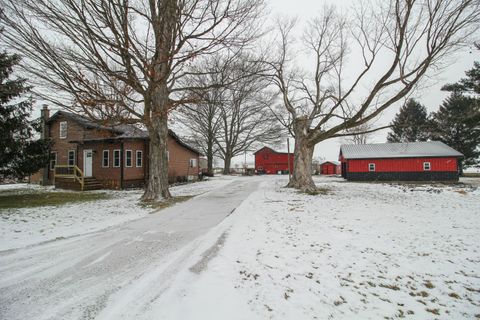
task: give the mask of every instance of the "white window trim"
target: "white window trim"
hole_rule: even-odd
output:
[[[103,150],[102,153],[102,168],[107,168],[111,165],[110,164],[109,150]],[[105,164],[105,151],[107,155],[107,166],[103,165]]]
[[[114,168],[119,168],[121,164],[121,150],[119,149],[114,149],[113,152],[113,160],[112,164]],[[115,165],[115,155],[118,151],[118,161],[119,159],[118,164],[119,165]]]
[[[142,167],[143,167],[143,151],[141,150],[136,150],[135,165],[135,166],[139,168]],[[140,165],[138,165],[138,161],[140,158]],[[140,153],[140,157],[138,156]]]
[[[369,172],[375,172],[376,170],[376,164],[374,163],[370,163],[369,162],[368,167]],[[372,168],[373,165],[373,170]]]
[[[67,158],[67,163],[70,167],[70,153],[73,152],[73,162],[72,166],[76,165],[76,150],[72,149],[70,149],[69,151],[68,149]]]
[[[55,165],[57,164],[58,158],[58,152],[56,151],[51,151],[50,154],[54,154],[55,155],[54,162],[55,160]],[[52,168],[52,161],[54,160],[50,159],[49,167],[51,171],[52,169],[52,171],[56,168],[54,167]]]
[[[133,167],[133,154],[132,150],[125,150],[125,167],[129,168]],[[130,165],[128,165],[127,158],[127,153],[130,152]]]
[[[190,161],[190,167],[195,168],[197,167],[197,159],[193,158],[191,158]]]
[[[68,122],[66,121],[61,121],[59,124],[59,138],[62,139],[66,139],[68,134]],[[62,125],[65,125],[65,129],[64,131],[65,135],[62,135]]]
[[[423,162],[423,170],[426,171],[431,171],[431,163],[429,162]],[[428,165],[428,169],[427,170],[426,165]]]

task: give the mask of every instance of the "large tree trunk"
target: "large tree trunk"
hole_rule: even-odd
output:
[[[168,129],[168,112],[162,110],[168,110],[168,94],[159,90],[158,90],[151,101],[152,116],[147,127],[149,132],[149,174],[145,192],[142,198],[145,201],[156,201],[162,198],[165,199],[171,198],[168,181],[168,162],[167,151]]]
[[[224,163],[224,167],[223,174],[230,174],[231,166],[231,156],[227,154],[228,155],[225,155]]]
[[[293,176],[287,186],[293,188],[306,192],[316,192],[316,187],[312,177],[312,161],[314,149],[314,145],[310,145],[307,138],[308,130],[307,122],[300,119],[295,121],[294,128],[295,139],[294,160]]]
[[[213,174],[213,143],[214,145],[213,139],[210,139],[210,141],[208,141],[207,152],[207,174],[210,176],[214,175]]]

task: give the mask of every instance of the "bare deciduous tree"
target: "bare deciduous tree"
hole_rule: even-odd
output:
[[[367,6],[365,2],[357,9],[352,21],[348,21],[330,7],[325,8],[323,15],[310,21],[300,41],[293,41],[296,20],[279,23],[278,55],[269,62],[273,72],[272,80],[280,95],[285,112],[277,116],[290,128],[295,138],[295,167],[289,186],[307,191],[314,191],[315,187],[310,170],[313,151],[316,144],[326,139],[351,135],[351,129],[365,124],[379,116],[384,110],[403,98],[419,84],[429,70],[441,66],[442,60],[465,42],[479,22],[480,14],[480,3],[476,0],[390,0],[376,2]],[[351,67],[360,68],[356,77],[346,80],[347,55],[354,50],[358,51],[360,61]],[[303,71],[295,65],[294,57],[301,52],[308,52],[314,63],[310,73]],[[293,51],[298,47],[303,51]]]
[[[344,131],[352,135],[344,137],[344,141],[347,143],[354,144],[367,144],[372,133],[376,130],[373,123],[368,122]]]
[[[256,36],[259,16],[264,5],[262,0],[79,0],[0,0],[3,9],[2,18],[6,42],[25,57],[25,70],[36,83],[37,93],[43,98],[77,112],[81,111],[96,119],[99,112],[106,115],[114,114],[131,122],[140,121],[149,131],[149,177],[143,199],[150,200],[169,197],[166,146],[168,133],[167,122],[169,112],[178,106],[192,101],[191,88],[184,86],[184,78],[197,75],[190,67],[203,56],[246,44]]]
[[[230,172],[232,158],[236,156],[252,150],[262,143],[277,144],[284,135],[283,129],[271,112],[269,107],[273,100],[271,94],[266,91],[267,83],[262,75],[263,70],[257,60],[247,56],[240,56],[231,67],[225,69],[229,74],[228,78],[233,79],[233,84],[226,87],[224,93],[224,100],[219,106],[220,129],[218,134],[215,139],[218,148],[219,156],[224,162],[224,174],[229,174]]]
[[[268,83],[263,75],[263,64],[258,61],[262,60],[246,54],[241,54],[233,56],[225,57],[218,56],[207,61],[201,70],[207,71],[210,76],[204,77],[202,83],[194,82],[196,86],[212,87],[212,83],[219,84],[201,97],[197,106],[188,106],[184,108],[180,119],[184,125],[192,130],[191,139],[198,139],[207,151],[207,159],[209,154],[213,157],[214,150],[217,156],[224,161],[224,173],[229,175],[230,171],[232,158],[245,152],[251,151],[261,143],[275,144],[283,137],[283,129],[271,112],[269,107],[272,102],[272,94],[266,91]]]
[[[216,139],[220,129],[220,106],[224,99],[225,85],[228,80],[223,78],[226,74],[220,70],[222,64],[222,57],[218,55],[213,55],[197,67],[201,70],[210,71],[202,75],[189,79],[192,86],[201,88],[210,87],[214,82],[220,86],[213,87],[209,90],[196,90],[191,94],[198,97],[197,103],[187,104],[180,107],[175,117],[184,126],[189,130],[187,138],[189,142],[196,146],[207,157],[207,175],[213,175],[213,164],[214,158],[218,153],[218,148],[216,144]]]

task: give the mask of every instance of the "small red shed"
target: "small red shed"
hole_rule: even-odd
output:
[[[294,157],[293,153],[287,154],[289,153],[278,152],[268,147],[264,147],[254,153],[255,157],[255,169],[257,173],[262,174],[269,174],[288,173],[289,169],[288,164],[288,158],[290,155],[290,172],[293,172],[293,167]]]
[[[441,142],[437,141],[432,141],[428,142],[392,143],[375,144],[353,145],[342,145],[340,150],[339,159],[341,163],[342,176],[348,180],[357,181],[458,181],[459,177],[459,161],[463,156],[461,153]]]
[[[339,162],[335,161],[326,161],[320,164],[320,174],[323,175],[330,175],[341,174],[341,166]]]

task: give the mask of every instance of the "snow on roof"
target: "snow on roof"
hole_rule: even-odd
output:
[[[463,155],[459,152],[439,141],[431,141],[429,142],[390,143],[354,145],[342,145],[340,149],[341,155],[346,159],[358,159],[381,158],[397,158],[420,157],[437,157],[442,156],[463,157]]]

